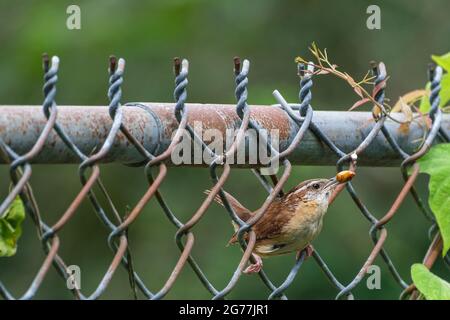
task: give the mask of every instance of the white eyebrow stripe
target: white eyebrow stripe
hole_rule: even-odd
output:
[[[303,186],[303,187],[295,191],[294,194],[298,194],[297,193],[302,191],[308,186]]]

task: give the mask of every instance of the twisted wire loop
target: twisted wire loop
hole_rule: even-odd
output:
[[[80,158],[79,174],[81,182],[83,186],[82,188],[68,208],[61,217],[43,236],[44,241],[54,237],[56,233],[67,223],[74,214],[84,199],[88,197],[96,213],[107,227],[113,228],[114,224],[109,219],[104,209],[99,202],[92,188],[96,184],[99,186],[117,217],[117,211],[109,195],[103,185],[100,178],[100,170],[97,162],[104,158],[111,148],[120,127],[122,116],[122,112],[116,112],[113,116],[113,124],[109,132],[105,141],[98,152],[89,156],[81,152],[70,140],[66,141],[62,139],[66,144],[70,143],[71,147],[68,147]],[[80,299],[97,299],[106,289],[111,279],[127,249],[127,238],[123,235],[120,240],[120,244],[108,269],[94,292],[88,296],[81,293],[79,289],[75,288],[76,297]],[[120,98],[120,93],[111,103],[110,108],[117,108]],[[57,133],[60,137],[67,136],[61,128]],[[93,169],[87,179],[85,174],[87,168]],[[124,62],[120,64],[120,72],[123,73]],[[66,271],[65,278],[69,276]],[[115,90],[121,90],[116,87]]]
[[[345,188],[363,216],[370,224],[369,233],[373,246],[365,262],[350,282],[345,285],[340,282],[316,249],[313,253],[314,261],[337,291],[336,298],[355,299],[352,290],[358,286],[379,254],[395,281],[403,291],[400,297],[414,299],[419,295],[414,285],[409,285],[402,278],[384,247],[388,234],[386,226],[394,216],[407,195],[411,194],[420,211],[431,225],[429,231],[431,242],[422,262],[430,269],[437,259],[442,248],[442,238],[432,213],[413,187],[420,170],[416,160],[425,154],[436,140],[449,141],[448,133],[441,127],[442,114],[439,96],[443,71],[439,66],[431,66],[428,73],[431,86],[429,117],[431,121],[431,127],[417,152],[409,154],[402,149],[385,126],[386,119],[391,118],[384,106],[387,73],[383,63],[373,64],[372,69],[375,77],[372,97],[376,103],[373,109],[373,124],[363,140],[357,148],[349,152],[340,149],[313,121],[312,92],[314,68],[312,63],[296,65],[299,78],[299,104],[289,104],[278,90],[274,90],[273,95],[278,104],[271,107],[281,109],[297,130],[281,153],[272,144],[270,136],[258,135],[258,142],[268,149],[269,159],[267,165],[258,159],[260,166],[265,169],[273,169],[272,165],[280,163],[283,170],[279,175],[269,171],[268,176],[263,174],[262,169],[252,169],[257,180],[267,192],[267,198],[248,221],[243,221],[236,213],[226,196],[224,185],[231,172],[230,164],[236,155],[238,148],[248,143],[246,135],[250,128],[260,133],[264,127],[250,116],[252,111],[248,104],[248,76],[250,64],[248,60],[241,61],[239,57],[234,58],[236,113],[240,121],[236,121],[234,139],[229,147],[219,154],[205,143],[188,121],[187,93],[189,64],[186,59],[174,58],[175,86],[173,94],[175,102],[174,115],[178,125],[166,150],[147,150],[142,143],[131,134],[124,122],[124,109],[121,104],[123,76],[125,67],[125,60],[111,56],[109,62],[109,85],[108,89],[109,113],[112,123],[104,142],[89,154],[83,153],[74,143],[71,138],[57,122],[56,88],[59,58],[43,55],[44,79],[44,100],[42,106],[46,122],[33,147],[23,155],[18,154],[0,138],[0,154],[9,165],[11,190],[0,205],[0,217],[4,217],[15,198],[20,196],[26,212],[32,219],[45,255],[44,261],[28,288],[18,299],[31,299],[35,296],[52,265],[64,281],[70,280],[67,264],[58,253],[60,242],[58,233],[71,219],[83,201],[88,198],[97,216],[109,231],[107,243],[113,254],[111,262],[94,291],[89,295],[85,295],[76,287],[69,289],[76,299],[98,299],[105,291],[120,264],[128,272],[130,288],[136,299],[138,290],[148,299],[162,299],[169,293],[187,263],[213,299],[224,299],[236,286],[248,261],[256,262],[253,253],[256,243],[256,235],[252,228],[263,216],[272,202],[284,194],[283,187],[290,175],[292,166],[288,158],[292,151],[297,148],[308,130],[337,156],[336,168],[339,172],[346,166],[354,172],[357,168],[357,157],[364,157],[364,151],[381,133],[392,148],[403,160],[400,167],[404,184],[388,211],[380,219],[373,215],[360,198],[352,183],[347,183]],[[135,270],[128,240],[129,228],[143,212],[147,204],[154,197],[167,218],[176,229],[175,242],[180,251],[179,258],[162,287],[153,293]],[[53,130],[80,163],[78,171],[82,187],[73,200],[57,221],[48,225],[42,218],[29,181],[32,173],[31,161],[40,153]],[[236,235],[243,253],[227,284],[221,289],[215,288],[192,255],[195,239],[193,230],[218,195],[228,215],[238,227]],[[188,139],[210,156],[209,171],[212,185],[206,196],[187,222],[181,222],[173,212],[159,189],[168,173],[166,162],[183,139]],[[122,134],[143,158],[138,162],[125,165],[143,166],[148,185],[147,189],[129,212],[121,215],[101,180],[99,162],[109,154],[114,143]],[[285,279],[277,287],[263,269],[257,274],[270,292],[267,299],[287,299],[285,292],[294,282],[306,258],[306,251],[300,251]],[[146,109],[160,125],[163,121],[145,103],[129,103],[125,105]],[[16,298],[0,281],[0,295],[7,300]],[[101,196],[107,200],[107,208],[100,204],[93,186],[98,186]],[[345,187],[341,186],[330,198],[330,204]],[[450,256],[446,255],[444,262],[450,266]]]
[[[277,184],[270,192],[268,199],[261,209],[252,218],[245,222],[239,218],[231,206],[222,188],[223,182],[219,183],[215,170],[215,162],[210,168],[211,176],[216,184],[215,189],[219,184],[219,195],[225,208],[233,221],[239,226],[237,233],[238,240],[244,253],[232,277],[224,289],[223,289],[212,299],[222,299],[234,288],[241,275],[246,263],[250,260],[255,262],[252,252],[256,242],[256,234],[251,230],[251,226],[255,224],[260,218],[276,195],[280,193],[281,189],[281,185]],[[247,104],[248,91],[247,90],[249,68],[250,64],[248,60],[243,61],[241,71],[241,62],[239,57],[234,57],[234,65],[236,88],[235,93],[237,101],[236,112],[241,120],[241,124],[238,130],[234,143],[226,155],[227,160],[233,156],[238,146],[245,141],[243,137],[249,127],[259,129],[259,125],[250,118],[250,110]],[[265,273],[261,269],[259,275],[264,284],[272,291],[276,289]],[[229,167],[226,162],[222,178],[229,173]],[[272,153],[277,153],[266,139],[265,143],[272,149]],[[248,243],[244,239],[244,233],[248,233]],[[282,176],[283,184],[288,175]],[[212,196],[213,192],[209,195]]]
[[[441,111],[439,107],[441,102],[439,94],[441,90],[441,82],[443,74],[443,70],[441,66],[430,65],[429,68],[430,92],[430,98],[429,96],[430,104],[429,116],[433,122],[437,115]],[[438,134],[445,142],[450,142],[450,136],[440,126]]]
[[[187,78],[188,74],[188,61],[175,58],[174,61],[175,81],[174,98],[176,103],[175,112],[175,116],[179,124],[175,134],[170,144],[166,150],[156,157],[152,155],[145,167],[145,171],[150,187],[145,197],[146,202],[155,194],[158,202],[169,220],[178,230],[176,234],[176,243],[181,252],[180,257],[172,272],[163,287],[155,294],[148,292],[147,297],[153,299],[161,299],[167,294],[173,285],[187,261],[195,273],[207,290],[214,295],[217,291],[209,281],[191,254],[195,239],[193,234],[190,230],[190,224],[195,224],[195,221],[184,224],[178,219],[169,207],[158,189],[167,173],[167,168],[163,161],[171,156],[174,149],[180,142],[184,135],[185,131],[188,131],[192,139],[197,143],[201,140],[187,122],[187,113],[185,109],[185,102],[187,98],[187,89],[188,82]],[[159,165],[159,172],[156,179],[152,177],[151,168],[157,164]],[[185,234],[187,239],[185,244],[183,244],[182,238]],[[207,148],[205,144],[202,141],[202,147]],[[138,106],[141,104],[128,104]]]
[[[164,297],[172,287],[187,261],[203,285],[210,293],[215,294],[217,291],[203,272],[191,254],[195,239],[193,232],[190,230],[202,216],[206,208],[202,211],[202,207],[194,214],[188,222],[184,224],[180,222],[170,210],[160,194],[158,194],[158,200],[169,219],[178,229],[175,235],[175,241],[181,253],[180,257],[174,269],[164,285],[159,292],[154,295],[151,299],[160,299]],[[187,122],[188,113],[185,107],[185,103],[187,99],[187,92],[189,64],[188,60],[175,57],[174,62],[175,83],[174,98],[176,103],[174,113],[179,125],[176,135],[179,133],[181,138],[186,130],[189,134],[190,139],[195,143],[200,144],[202,151],[206,149],[210,155],[215,155],[206,145],[193,129]],[[184,235],[187,242],[183,243]],[[168,157],[172,151],[170,153],[166,153]]]
[[[47,120],[43,130],[32,148],[25,155],[19,155],[1,140],[2,152],[10,164],[10,175],[13,186],[11,191],[0,206],[0,217],[4,217],[6,211],[17,196],[20,196],[26,211],[33,219],[38,231],[38,237],[41,238],[44,230],[48,227],[41,220],[39,209],[35,201],[29,181],[32,171],[30,162],[41,150],[56,121],[57,113],[56,103],[54,101],[56,94],[57,73],[59,66],[59,59],[53,56],[50,68],[49,64],[48,57],[44,55],[44,95],[43,110]],[[35,277],[26,291],[19,299],[24,300],[31,299],[37,292],[56,256],[60,243],[59,237],[55,237],[49,245],[44,247],[46,257]],[[16,299],[7,289],[0,280],[0,294],[6,299]]]
[[[242,272],[244,266],[247,261],[252,258],[251,253],[254,248],[256,237],[251,228],[263,215],[273,200],[278,196],[282,194],[282,188],[290,173],[291,169],[291,165],[289,161],[286,157],[297,147],[303,137],[311,122],[312,116],[312,108],[310,107],[312,82],[311,77],[313,70],[311,65],[309,69],[310,73],[303,78],[301,82],[301,92],[299,112],[297,116],[279,92],[276,89],[273,94],[280,104],[283,110],[298,123],[299,129],[289,145],[284,151],[280,153],[272,147],[268,139],[261,139],[266,145],[272,156],[269,163],[273,164],[280,160],[285,169],[279,180],[272,174],[273,187],[267,187],[267,181],[262,178],[261,173],[256,171],[258,179],[268,191],[269,195],[264,203],[248,221],[244,222],[234,213],[221,189],[220,196],[225,207],[233,220],[239,227],[237,235],[240,244],[244,252],[243,256],[233,276],[228,284],[214,299],[222,298],[231,291],[236,284]],[[240,60],[235,57],[236,91],[237,104],[236,109],[237,114],[243,121],[246,120],[250,112],[247,102],[248,68],[249,64],[247,60],[244,61],[242,70],[239,73]],[[283,293],[293,282],[305,258],[305,252],[302,252],[298,257],[291,271],[285,280],[279,287],[275,287],[264,272],[260,270],[259,274],[262,280],[271,291],[269,299],[279,298],[284,299],[288,299]],[[248,123],[248,127],[258,130],[262,130],[259,124],[250,119]],[[244,233],[248,233],[248,243],[244,239]]]
[[[297,66],[300,81],[299,85],[300,89],[299,94],[300,106],[290,106],[280,93],[276,90],[272,93],[280,105],[282,109],[286,111],[290,118],[294,120],[300,128],[294,140],[297,139],[301,140],[306,129],[310,130],[314,133],[320,133],[325,139],[329,139],[312,123],[313,110],[311,106],[312,95],[311,90],[313,84],[312,80],[312,76],[314,72],[314,67],[312,63],[310,63],[306,66],[300,62]],[[338,290],[342,290],[344,287],[334,275],[320,255],[316,248],[313,253],[313,257],[315,261],[322,270],[332,285]],[[291,284],[299,270],[300,266],[304,260],[304,253],[302,252],[297,258],[297,263],[295,264],[285,282],[275,291],[269,296],[269,300],[275,298]],[[299,109],[300,116],[295,113],[292,109]],[[347,297],[354,298],[350,292]],[[344,154],[339,151],[342,156]],[[334,145],[332,146],[337,149]]]
[[[176,236],[177,245],[181,248],[183,248],[182,237],[193,233],[189,230],[193,228],[204,215],[218,193],[224,198],[224,205],[231,210],[233,210],[230,205],[224,194],[222,187],[229,175],[231,169],[228,161],[233,155],[243,138],[244,130],[247,127],[249,119],[249,115],[247,115],[243,121],[231,146],[220,155],[218,155],[207,146],[204,143],[195,133],[190,126],[187,127],[191,138],[195,143],[200,144],[203,150],[207,150],[209,154],[213,157],[210,166],[210,174],[214,184],[210,192],[200,206],[192,216],[191,219],[178,229]],[[204,274],[199,274],[196,272],[201,281],[214,297],[213,298],[215,299],[224,297],[223,290],[220,292],[209,282]],[[216,170],[219,165],[223,165],[224,169],[222,175],[218,178]],[[179,99],[183,98],[183,94],[175,88],[175,97]],[[184,82],[180,77],[183,74],[181,72],[176,81],[178,86]],[[242,265],[246,262],[244,254],[243,260]]]
[[[146,192],[133,209],[122,218],[115,208],[109,195],[99,179],[99,186],[103,193],[110,203],[118,225],[116,226],[103,214],[100,219],[105,222],[105,224],[111,231],[108,237],[108,245],[116,255],[122,252],[121,244],[126,241],[128,245],[128,227],[139,215],[151,196]],[[115,56],[110,56],[109,63],[109,86],[107,95],[110,101],[109,110],[109,114],[114,122],[118,110],[121,106],[120,102],[122,94],[121,87],[123,80],[123,76],[125,65],[125,60],[121,58],[118,61]],[[125,254],[121,254],[121,265],[128,269],[130,285],[135,298],[137,298],[137,287],[145,296],[150,297],[151,293],[135,270],[133,266],[131,253],[127,244]],[[126,138],[144,158],[150,160],[152,156],[132,134],[128,130],[122,122],[120,124],[120,130]]]
[[[415,153],[405,158],[401,165],[401,169],[403,177],[406,181],[413,179],[415,172],[419,170],[418,164],[415,162],[426,154],[432,145],[439,133],[441,128],[442,112],[439,107],[440,100],[439,93],[441,88],[440,84],[443,72],[442,68],[439,66],[430,65],[429,70],[429,76],[431,84],[430,105],[429,117],[432,121],[431,129],[429,131],[420,149]],[[423,260],[424,264],[430,269],[433,265],[440,251],[442,251],[442,241],[438,227],[431,213],[428,213],[427,217],[428,217],[432,224],[430,231],[435,231],[435,236]],[[405,299],[409,297],[413,299],[417,298],[417,292],[413,283],[404,289],[400,296],[401,299]],[[411,193],[416,203],[421,210],[426,212],[426,209],[421,199],[415,190],[411,188]],[[444,259],[444,261],[448,266],[449,264],[448,253]],[[411,168],[409,173],[407,168]]]
[[[358,207],[366,218],[372,225],[369,233],[374,243],[374,247],[360,270],[352,281],[342,290],[338,294],[336,298],[340,298],[354,288],[363,278],[377,256],[380,252],[390,271],[401,287],[406,287],[405,283],[401,278],[389,257],[383,245],[387,237],[387,230],[383,227],[392,217],[395,213],[407,194],[408,190],[412,184],[412,182],[406,185],[395,201],[388,213],[379,221],[375,217],[361,201],[357,195],[355,190],[351,183],[348,184],[347,189]],[[378,105],[382,106],[384,102],[386,83],[386,68],[382,62],[373,68],[375,77],[373,96]],[[367,146],[375,137],[382,129],[387,115],[384,113],[378,114],[373,111],[373,118],[376,123],[365,140],[354,152],[358,154],[364,150]],[[338,168],[343,168],[340,164],[341,160],[338,160]],[[380,238],[377,237],[377,231],[380,231]]]
[[[440,98],[439,99],[440,84],[442,73],[442,68],[438,66],[439,67],[434,68],[430,65],[429,74],[432,88],[432,92],[430,95],[430,104],[431,106],[429,116],[432,121],[431,129],[429,130],[428,134],[422,144],[421,148],[414,154],[405,156],[403,161],[401,164],[401,169],[402,175],[405,181],[408,179],[408,168],[412,166],[413,168],[416,166],[414,162],[424,155],[430,148],[438,134],[441,126],[442,112],[439,108],[439,104]],[[433,215],[425,205],[415,189],[416,188],[411,188],[410,192],[417,205],[428,220],[434,224],[435,223]]]
[[[222,187],[229,174],[230,168],[227,161],[233,157],[239,145],[244,142],[244,135],[250,125],[254,128],[257,124],[250,119],[250,110],[247,104],[248,91],[247,90],[250,63],[247,59],[243,61],[241,71],[241,62],[239,57],[234,57],[234,64],[235,80],[236,86],[235,93],[237,101],[236,108],[236,112],[241,120],[241,124],[237,132],[234,142],[225,155],[225,166],[220,181],[217,176],[216,169],[218,161],[213,161],[210,167],[210,173],[215,185],[211,192],[208,196],[207,201],[212,201],[218,192],[224,206],[231,218],[240,228],[237,232],[239,243],[244,253],[233,275],[227,285],[212,298],[216,300],[223,299],[234,288],[241,275],[246,263],[250,260],[255,261],[251,254],[253,250],[256,240],[256,235],[250,228],[257,220],[254,223],[241,220],[230,204],[226,196]],[[265,273],[262,270],[259,275],[263,282],[270,290],[274,290],[275,287]],[[248,235],[248,244],[243,237],[245,232],[249,231]]]
[[[104,142],[101,146],[98,151],[90,155],[86,155],[80,151],[71,143],[73,150],[80,160],[79,173],[80,180],[83,186],[82,188],[68,208],[61,217],[49,230],[43,237],[44,240],[54,237],[57,232],[69,221],[81,204],[84,199],[88,197],[96,213],[104,224],[108,227],[115,228],[113,224],[108,217],[105,210],[99,202],[92,188],[97,184],[108,201],[112,211],[118,216],[117,210],[103,185],[100,178],[100,169],[97,163],[107,156],[118,133],[122,120],[122,115],[121,111],[116,111],[113,116],[113,123]],[[98,299],[106,289],[124,255],[127,251],[127,240],[126,236],[121,236],[120,243],[108,268],[94,292],[87,296],[82,293],[79,289],[75,288],[77,298],[85,300],[89,300]],[[120,93],[111,103],[110,108],[117,108],[120,98]],[[86,177],[86,172],[88,168],[92,168],[89,177]],[[124,62],[120,66],[120,72],[123,72]],[[58,135],[65,133],[61,129]],[[66,273],[65,277],[66,279],[70,276]]]

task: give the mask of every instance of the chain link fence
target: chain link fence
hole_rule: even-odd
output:
[[[94,291],[90,293],[83,292],[76,287],[70,289],[75,299],[98,299],[103,295],[118,268],[125,268],[129,274],[130,286],[135,292],[139,290],[148,299],[163,299],[174,285],[182,269],[190,268],[213,299],[224,299],[236,286],[247,262],[254,262],[251,254],[255,245],[256,237],[252,227],[265,213],[271,202],[283,194],[283,187],[290,175],[292,166],[289,156],[301,143],[306,132],[310,132],[339,159],[336,164],[337,172],[346,169],[357,171],[357,159],[381,134],[402,161],[400,168],[405,183],[387,213],[378,220],[359,197],[351,182],[333,195],[331,201],[345,188],[364,217],[370,224],[369,236],[373,242],[373,247],[359,271],[349,283],[344,283],[338,279],[316,249],[312,257],[335,289],[337,298],[354,299],[352,291],[360,283],[376,257],[381,256],[397,284],[402,298],[414,298],[417,294],[414,287],[403,279],[384,247],[388,234],[387,224],[394,216],[407,195],[411,194],[421,212],[431,225],[432,242],[424,259],[425,266],[432,267],[443,244],[432,214],[414,188],[414,183],[419,173],[419,166],[414,162],[426,153],[434,142],[449,142],[449,133],[441,125],[443,116],[439,106],[440,83],[443,70],[439,67],[430,68],[431,93],[430,97],[431,109],[428,115],[432,124],[418,151],[414,153],[406,152],[386,127],[385,122],[390,113],[385,110],[373,114],[373,125],[369,132],[353,151],[345,152],[336,146],[335,142],[320,129],[313,119],[314,110],[312,106],[313,66],[298,64],[298,72],[300,77],[299,104],[290,104],[276,91],[274,95],[279,104],[268,108],[278,108],[295,124],[298,130],[281,153],[273,147],[268,139],[262,142],[267,145],[272,160],[279,160],[282,170],[279,178],[274,174],[267,176],[262,174],[260,168],[246,169],[253,171],[257,183],[261,183],[269,195],[249,221],[242,221],[233,209],[224,193],[223,187],[232,169],[228,161],[235,156],[238,147],[245,139],[245,134],[248,129],[261,130],[263,125],[253,117],[255,111],[247,104],[247,92],[249,65],[248,60],[234,59],[236,114],[239,118],[237,132],[231,146],[221,154],[216,154],[194,130],[189,119],[189,110],[186,106],[188,79],[188,61],[174,59],[175,83],[173,112],[177,123],[177,128],[168,146],[161,150],[148,150],[139,139],[134,136],[125,123],[123,109],[127,106],[141,107],[157,118],[158,124],[165,121],[153,113],[150,105],[143,103],[132,103],[121,105],[121,88],[125,63],[123,59],[110,58],[109,99],[109,113],[112,123],[103,142],[90,153],[84,153],[58,121],[58,108],[55,102],[59,58],[44,56],[44,99],[42,111],[46,119],[45,125],[30,150],[23,154],[18,154],[4,137],[0,137],[1,152],[3,163],[8,163],[12,187],[10,192],[0,205],[0,216],[4,215],[16,197],[20,197],[28,214],[36,227],[45,255],[45,259],[26,291],[16,296],[0,281],[0,295],[5,299],[33,299],[50,271],[54,269],[61,277],[62,281],[67,282],[71,276],[63,257],[59,255],[60,240],[58,233],[70,222],[83,200],[89,199],[97,215],[109,231],[107,241],[112,253],[110,264]],[[175,241],[180,251],[179,258],[165,284],[160,289],[150,289],[133,266],[131,253],[128,246],[128,228],[142,212],[147,203],[154,198],[168,219],[176,228]],[[51,224],[43,220],[30,183],[33,160],[40,154],[51,132],[56,133],[69,153],[78,160],[81,189],[69,206],[56,222]],[[212,190],[187,222],[181,222],[158,189],[169,171],[167,163],[173,151],[182,139],[185,129],[195,144],[213,159],[208,166],[212,184],[204,188]],[[221,289],[212,283],[192,254],[195,243],[195,227],[202,218],[218,194],[230,219],[239,226],[237,237],[244,253],[227,285]],[[148,185],[143,195],[126,216],[121,216],[100,177],[100,164],[110,153],[118,139],[126,139],[127,143],[135,149],[144,160],[132,165],[143,166]],[[274,283],[263,269],[257,274],[268,290],[268,299],[287,299],[285,292],[293,283],[305,259],[307,253],[303,251],[297,258],[288,275],[282,283]],[[387,73],[383,62],[373,66],[375,81],[372,95],[381,107],[384,103]],[[108,200],[108,206],[102,205],[98,199],[98,192]],[[444,259],[448,265],[450,260],[448,255]],[[94,193],[94,186],[100,191]]]

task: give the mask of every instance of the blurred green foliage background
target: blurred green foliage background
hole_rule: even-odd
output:
[[[426,80],[426,67],[432,53],[441,54],[449,51],[450,27],[450,3],[445,0],[421,1],[278,1],[274,0],[222,1],[127,1],[107,0],[85,1],[10,1],[0,0],[0,104],[35,105],[42,102],[41,53],[46,52],[61,57],[57,99],[59,105],[107,105],[107,58],[112,53],[127,59],[122,101],[172,101],[173,80],[172,57],[181,56],[190,59],[188,102],[234,103],[234,81],[232,71],[232,57],[237,55],[251,59],[249,104],[275,104],[270,92],[278,88],[291,102],[296,102],[298,88],[294,58],[298,55],[308,56],[308,46],[314,41],[328,49],[331,60],[356,78],[364,76],[370,60],[385,61],[390,77],[386,94],[393,103],[403,92],[423,87]],[[344,192],[329,209],[322,234],[314,244],[331,269],[343,283],[348,283],[358,272],[373,246],[368,234],[369,224]],[[180,255],[173,240],[175,230],[153,199],[130,229],[130,243],[136,268],[152,291],[157,291],[164,283]],[[108,233],[86,201],[60,233],[61,241],[60,254],[70,264],[78,264],[82,271],[82,290],[87,294],[94,290],[113,258],[106,241]],[[234,272],[242,253],[238,247],[224,248],[232,232],[227,213],[214,203],[195,229],[196,243],[192,253],[216,288],[223,288]],[[421,261],[429,243],[427,232],[429,224],[408,197],[388,227],[388,238],[385,246],[403,277],[410,282],[410,264]],[[35,165],[31,181],[45,221],[52,224],[60,217],[80,189],[76,165]],[[211,185],[206,169],[172,168],[160,189],[181,221],[187,221],[204,198],[202,191]],[[16,257],[0,259],[0,278],[16,295],[25,291],[44,259],[34,227],[28,217]],[[354,183],[362,199],[378,218],[385,214],[403,184],[399,168],[360,168]],[[146,190],[147,184],[142,168],[131,168],[116,164],[102,165],[101,176],[122,214],[127,205],[133,206]],[[347,110],[357,98],[345,83],[329,77],[318,77],[313,88],[313,105],[316,110]],[[290,298],[333,298],[336,292],[312,259],[305,263],[294,283],[286,292]],[[225,188],[254,210],[265,198],[265,193],[249,170],[234,170]],[[358,299],[393,299],[398,297],[400,290],[381,259],[375,261],[382,269],[381,290],[367,290],[365,280],[353,291]],[[187,265],[167,298],[211,298]],[[229,298],[266,298],[269,293],[257,276],[243,276]],[[37,298],[71,298],[64,283],[52,268],[39,290]],[[283,281],[294,262],[294,255],[266,259],[264,268],[277,285]],[[103,298],[132,298],[127,272],[119,268]],[[289,188],[306,178],[332,176],[335,167],[312,167],[300,166],[295,168],[288,182]],[[71,4],[81,5],[82,29],[71,31],[66,28],[66,7]],[[381,6],[381,30],[368,30],[366,9],[371,3]],[[0,166],[0,194],[3,199],[9,188],[7,167]],[[433,270],[448,280],[448,272],[439,261]],[[419,192],[426,193],[426,177],[420,177]]]

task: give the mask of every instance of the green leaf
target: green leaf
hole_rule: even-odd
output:
[[[17,242],[22,232],[21,225],[25,217],[25,212],[23,204],[20,198],[18,195],[5,213],[4,217],[0,218],[0,257],[8,257],[12,256],[16,253],[17,249]]]
[[[419,110],[423,113],[428,113],[431,107],[430,105],[429,98],[429,94],[422,96],[422,98],[419,106]],[[428,91],[429,91],[431,86],[430,82],[429,81],[426,85],[425,89]]]
[[[443,241],[443,257],[450,248],[450,162],[447,160],[450,159],[450,143],[434,145],[428,153],[418,160],[421,171],[430,175],[429,188],[429,194],[428,203],[436,218]]]
[[[441,83],[441,89],[439,94],[440,98],[440,108],[445,107],[450,100],[450,74],[448,73],[447,73],[442,76]],[[429,95],[424,95],[421,100],[419,107],[419,110],[423,113],[428,113],[430,108]],[[428,82],[425,89],[430,90],[430,83]]]
[[[441,90],[439,94],[441,100],[440,101],[440,108],[445,107],[450,100],[450,74],[448,73],[447,73],[443,75],[441,82]]]
[[[448,72],[450,71],[450,52],[440,56],[434,55],[432,55],[432,58],[434,62],[435,62],[444,69]]]
[[[450,284],[444,280],[430,272],[423,264],[414,264],[411,268],[411,275],[414,283],[418,290],[424,295],[427,300],[450,300]]]
[[[440,97],[440,108],[445,107],[450,100],[450,78],[449,74],[450,70],[450,52],[440,56],[432,55],[432,59],[440,66],[449,73],[444,74],[441,81],[441,90],[439,95]],[[429,96],[424,96],[421,100],[420,104],[419,109],[422,113],[426,113],[430,110]],[[430,90],[430,83],[427,82],[426,89]]]

